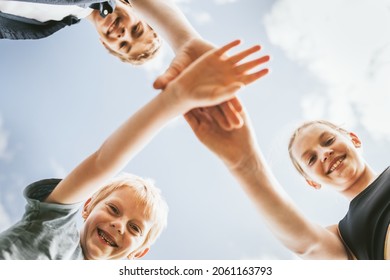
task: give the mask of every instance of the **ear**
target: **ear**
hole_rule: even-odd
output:
[[[318,190],[321,189],[321,185],[317,183],[316,182],[309,179],[306,179],[306,181],[309,185],[309,186],[313,187],[313,188]]]
[[[82,212],[82,216],[85,221],[88,218],[89,214],[89,205],[91,201],[91,198],[89,198],[84,204]]]
[[[356,148],[360,148],[362,144],[360,140],[357,135],[352,132],[350,132],[349,135],[352,141],[352,142]]]
[[[150,248],[148,248],[150,247],[146,248],[143,250],[135,254],[131,254],[127,256],[129,257],[126,258],[131,259],[137,258],[137,259],[141,258],[147,254],[149,252]]]

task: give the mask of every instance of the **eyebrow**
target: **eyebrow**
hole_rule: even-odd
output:
[[[322,139],[329,133],[326,131],[324,132],[322,132],[318,138],[321,143]],[[306,150],[303,154],[302,152],[301,158],[303,159],[309,152],[309,150]]]

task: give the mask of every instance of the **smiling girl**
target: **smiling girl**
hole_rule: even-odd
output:
[[[241,104],[237,103],[236,108],[241,111],[245,126],[238,129],[227,131],[220,127],[208,110],[194,110],[187,114],[186,118],[199,140],[218,156],[224,163],[253,201],[269,227],[278,239],[289,249],[303,259],[390,259],[390,169],[388,168],[380,174],[375,173],[358,151],[362,143],[357,135],[326,121],[313,121],[304,124],[294,132],[289,145],[289,151],[292,162],[309,185],[317,189],[324,185],[328,185],[346,197],[350,202],[349,210],[340,222],[325,228],[309,220],[301,213],[283,190],[265,160],[257,143],[253,129]]]

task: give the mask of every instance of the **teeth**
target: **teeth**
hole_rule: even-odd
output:
[[[117,246],[114,241],[111,240],[103,231],[99,230],[98,229],[98,233],[101,238],[109,245],[113,247],[117,247]]]
[[[340,164],[343,160],[343,158],[341,158],[336,162],[334,163],[330,169],[331,172],[333,172]]]

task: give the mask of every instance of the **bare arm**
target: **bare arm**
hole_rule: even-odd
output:
[[[199,140],[218,156],[224,163],[254,203],[268,226],[276,237],[289,249],[303,259],[344,259],[348,257],[345,249],[338,235],[308,220],[297,208],[284,191],[268,166],[257,144],[251,124],[244,111],[240,112],[244,119],[244,126],[239,129],[228,131],[221,129],[213,118],[208,114],[207,110],[200,110],[196,109],[186,114],[186,118]]]
[[[170,0],[133,0],[132,3],[135,9],[143,15],[146,21],[150,23],[156,31],[166,38],[176,55],[168,68],[163,74],[158,77],[154,83],[155,89],[163,89],[171,81],[175,78],[187,67],[202,55],[208,51],[215,48],[213,44],[203,39],[197,31],[193,27],[180,9]],[[240,127],[243,122],[240,116],[235,110],[230,101],[227,101],[223,104],[216,106],[212,113],[215,118],[225,130],[229,130]]]
[[[196,38],[200,38],[200,36],[187,19],[180,9],[170,0],[132,0],[131,2],[134,8],[139,11],[148,23],[169,42],[175,53],[187,42],[191,39]]]
[[[217,104],[233,97],[241,84],[247,84],[255,81],[267,73],[264,69],[251,74],[244,73],[262,63],[259,59],[252,61],[241,66],[231,62],[247,57],[237,54],[225,60],[224,53],[237,45],[239,41],[235,41],[219,49],[214,50],[206,54],[189,67],[150,102],[138,111],[135,115],[131,117],[111,135],[107,139],[100,148],[86,159],[69,174],[53,191],[45,201],[68,204],[85,200],[109,179],[120,171],[152,138],[169,120],[188,111],[193,107],[213,105]]]

